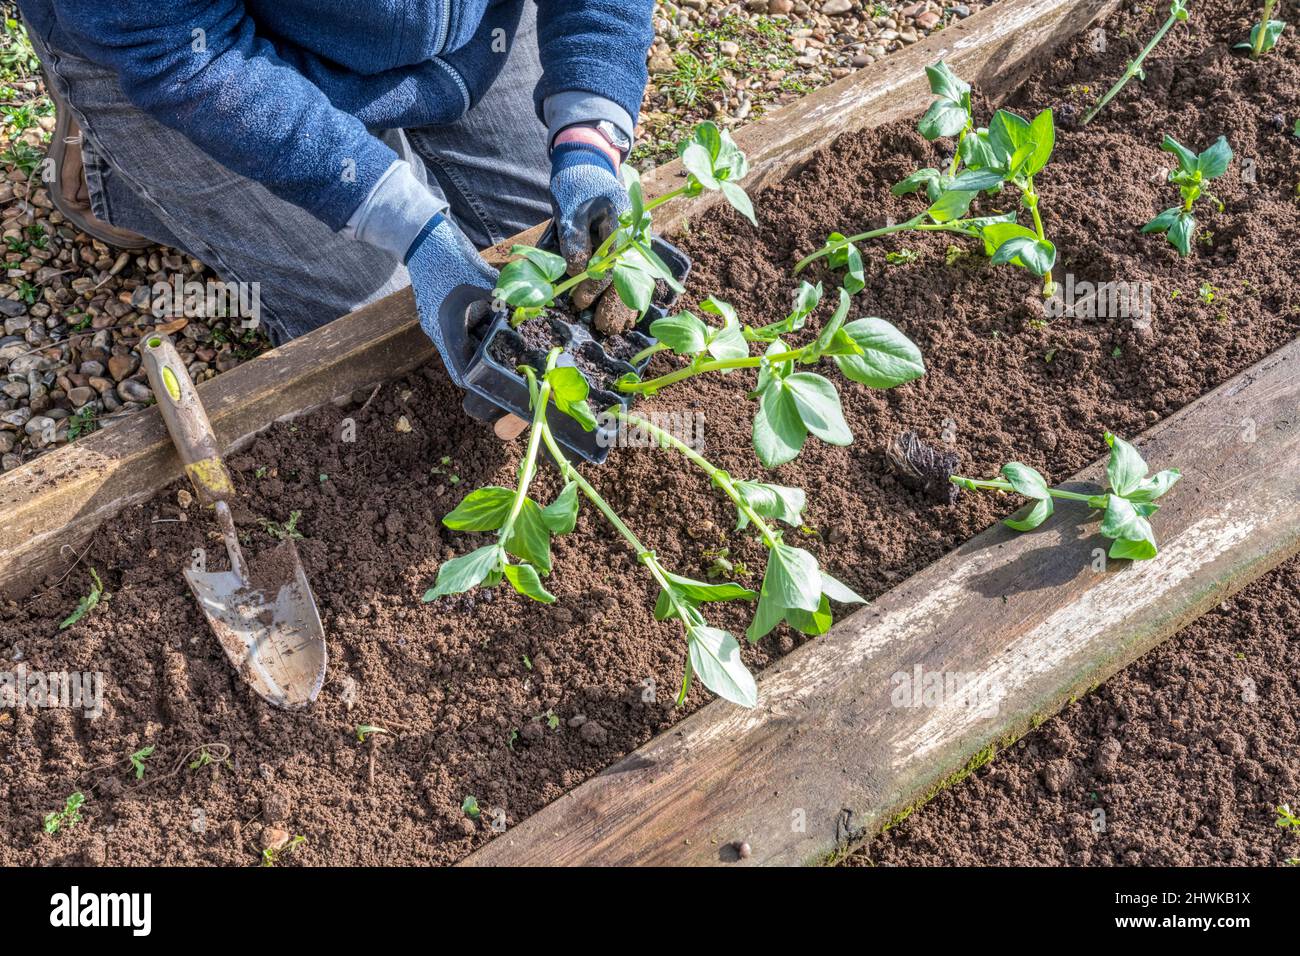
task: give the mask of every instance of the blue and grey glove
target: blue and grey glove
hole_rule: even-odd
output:
[[[569,275],[577,275],[584,270],[592,253],[618,226],[618,218],[629,206],[626,192],[609,157],[594,145],[577,142],[561,142],[552,149],[552,171],[550,183],[553,219],[561,256],[566,260]],[[573,290],[572,299],[577,308],[585,309],[609,287],[611,278],[604,279],[583,282]]]
[[[498,272],[485,261],[461,231],[444,214],[440,213],[431,218],[416,236],[406,254],[405,261],[415,295],[421,327],[435,344],[453,381],[459,386],[464,386],[459,357],[451,354],[439,318],[440,309],[448,294],[461,285],[475,286],[489,293],[495,288]]]

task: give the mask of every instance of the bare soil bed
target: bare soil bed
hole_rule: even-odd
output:
[[[847,865],[1091,865],[1096,866],[1281,865],[1300,857],[1300,835],[1276,825],[1278,804],[1300,802],[1300,764],[1296,751],[1300,723],[1300,560],[1292,560],[1247,588],[1048,721],[1004,754],[847,858]]]
[[[308,713],[275,712],[238,682],[180,577],[195,547],[221,554],[210,517],[177,502],[180,485],[110,522],[65,580],[0,608],[0,655],[34,669],[103,671],[106,709],[95,721],[61,710],[0,713],[0,864],[71,863],[255,864],[268,826],[307,837],[284,864],[452,863],[492,837],[486,817],[473,822],[460,809],[467,794],[517,822],[680,719],[672,701],[686,652],[676,626],[653,621],[654,590],[618,539],[584,506],[576,533],[555,539],[554,607],[543,607],[504,589],[421,604],[441,562],[483,543],[439,524],[466,491],[487,483],[511,485],[521,445],[505,445],[459,412],[460,394],[435,365],[355,402],[274,426],[231,462],[245,499],[236,516],[252,555],[277,544],[265,525],[300,511],[298,543],[329,635],[330,676]],[[1097,56],[1081,38],[1005,104],[1025,114],[1053,105],[1062,128],[1052,163],[1039,185],[1060,274],[1093,281],[1151,282],[1154,313],[1149,329],[1124,320],[1047,319],[1033,278],[933,236],[869,245],[867,283],[851,314],[887,317],[922,348],[927,376],[885,393],[846,383],[841,393],[857,442],[844,449],[811,441],[773,480],[807,488],[809,534],[794,533],[830,573],[871,599],[994,522],[1010,503],[965,494],[952,506],[934,506],[903,487],[886,466],[884,444],[905,428],[953,444],[966,474],[988,475],[1013,457],[1060,481],[1102,454],[1104,428],[1131,437],[1300,333],[1300,295],[1293,286],[1300,148],[1282,120],[1300,114],[1300,69],[1292,58],[1254,64],[1231,51],[1254,7],[1244,2],[1208,2],[1149,60],[1146,86],[1128,90],[1086,131],[1064,122],[1119,72],[1162,13],[1124,13],[1108,22],[1109,52]],[[838,140],[797,174],[758,196],[758,230],[726,212],[700,217],[681,244],[694,259],[685,305],[712,293],[735,304],[746,322],[774,321],[789,311],[792,264],[836,230],[848,232],[915,214],[920,199],[890,196],[889,187],[915,168],[944,158],[907,124]],[[732,510],[678,460],[651,450],[616,450],[606,465],[584,471],[672,569],[702,577],[722,547],[759,582],[763,547],[733,532]],[[1177,197],[1153,175],[1173,164],[1157,147],[1165,132],[1201,149],[1221,133],[1257,166],[1257,182],[1243,183],[1236,164],[1215,186],[1227,209],[1202,217],[1214,236],[1187,259],[1138,228]],[[708,455],[735,477],[757,477],[745,394],[753,378],[738,373],[666,393],[637,407],[703,412]],[[86,793],[83,823],[53,838],[40,821],[76,790]],[[756,670],[805,639],[782,628],[743,653]],[[66,631],[57,628],[88,587],[93,566],[111,596]],[[191,770],[183,757],[201,743],[228,745],[230,759]],[[720,608],[712,617],[737,634],[747,622],[745,607]],[[156,749],[138,781],[126,755],[151,744]],[[884,252],[909,247],[920,256],[906,266],[885,265]],[[379,724],[392,732],[357,741],[357,724]],[[545,468],[538,498],[559,490],[554,470]],[[709,699],[697,685],[686,712]],[[830,314],[830,295],[810,326]]]

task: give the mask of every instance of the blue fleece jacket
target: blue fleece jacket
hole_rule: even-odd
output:
[[[131,103],[185,136],[230,170],[264,184],[271,192],[305,209],[330,226],[402,254],[425,221],[441,209],[405,165],[370,130],[451,123],[466,113],[494,80],[505,58],[493,46],[494,35],[511,37],[521,14],[520,0],[62,0],[18,0],[29,26],[54,50],[68,50],[114,71]],[[535,109],[553,133],[573,123],[607,118],[631,134],[646,81],[645,54],[652,39],[652,0],[538,0],[538,39],[543,75],[535,94]]]

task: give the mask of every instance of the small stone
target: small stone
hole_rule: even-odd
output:
[[[931,30],[941,19],[939,14],[932,11],[928,11],[916,17],[915,21],[918,28],[925,30]]]
[[[584,742],[594,745],[600,745],[605,743],[607,736],[607,732],[604,727],[597,722],[589,720],[582,725],[579,731],[581,737]]]
[[[970,16],[971,10],[969,6],[962,4],[951,7],[951,9],[953,14],[957,17],[963,19]]]
[[[273,824],[285,823],[291,818],[293,803],[287,792],[280,789],[273,789],[263,796],[262,801],[263,818],[267,822]]]
[[[52,434],[55,424],[54,419],[46,416],[37,414],[32,416],[26,423],[24,427],[25,432],[30,436]]]
[[[736,850],[737,854],[740,859],[749,859],[752,855],[752,848],[748,842],[741,842],[736,845]]]
[[[852,0],[825,0],[821,8],[821,13],[828,16],[843,16],[851,13],[854,6]]]
[[[740,45],[733,41],[723,41],[719,43],[719,50],[722,55],[728,57],[734,57],[738,55],[740,51]]]
[[[768,13],[772,15],[787,15],[792,12],[794,5],[793,0],[769,0],[767,8]]]
[[[127,378],[135,372],[138,366],[138,362],[134,355],[112,355],[108,360],[107,367],[108,373],[116,382]]]
[[[132,379],[128,379],[120,382],[117,387],[117,395],[125,402],[146,402],[152,399],[153,394],[150,388],[143,383]]]
[[[412,431],[412,427],[409,421],[405,415],[399,417],[394,426],[395,430],[400,433],[409,433]]]
[[[84,406],[95,398],[97,394],[95,390],[88,386],[73,387],[69,392],[67,396],[74,408],[80,408]]]
[[[581,728],[587,721],[587,716],[580,714],[576,714],[567,721],[567,726],[571,728]]]
[[[274,852],[284,848],[288,843],[291,837],[287,831],[277,827],[269,826],[262,831],[261,840],[262,849],[268,849]]]
[[[188,490],[183,488],[178,490],[177,495],[177,504],[183,509],[188,509],[194,501],[193,494]]]
[[[19,400],[25,398],[29,395],[30,387],[26,382],[18,381],[6,383],[0,390],[11,399]]]
[[[19,300],[4,298],[0,298],[0,315],[7,317],[11,317],[20,315],[27,311],[27,307],[25,303]]]

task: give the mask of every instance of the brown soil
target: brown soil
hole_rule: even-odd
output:
[[[299,548],[329,635],[330,673],[317,704],[305,714],[275,712],[240,685],[205,626],[180,574],[196,547],[221,555],[210,518],[176,504],[175,490],[128,511],[100,533],[68,580],[19,604],[0,605],[0,653],[36,669],[104,671],[106,713],[95,721],[64,711],[19,710],[0,726],[0,863],[256,863],[263,826],[274,821],[307,839],[283,863],[445,863],[489,840],[488,813],[474,823],[459,810],[467,794],[516,823],[682,717],[670,704],[686,652],[676,627],[652,620],[653,591],[631,554],[586,507],[575,534],[557,540],[550,609],[503,589],[421,604],[441,562],[484,542],[438,523],[471,487],[512,483],[520,452],[456,413],[461,397],[436,367],[387,386],[365,411],[332,408],[272,428],[232,463],[246,498],[236,517],[253,555],[273,545],[256,518],[282,522],[301,509]],[[801,457],[771,477],[809,490],[808,534],[797,537],[836,576],[870,599],[992,523],[1009,505],[967,494],[950,506],[933,505],[891,473],[884,446],[903,429],[931,442],[949,439],[967,473],[988,474],[1014,456],[1059,481],[1103,453],[1102,429],[1133,435],[1291,339],[1300,331],[1291,271],[1300,231],[1292,190],[1300,174],[1300,146],[1271,120],[1300,113],[1300,66],[1279,56],[1259,66],[1229,52],[1254,6],[1211,1],[1160,49],[1143,90],[1128,91],[1088,130],[1063,132],[1040,190],[1062,277],[1154,283],[1154,323],[1144,332],[1126,321],[1042,320],[1032,276],[983,263],[973,248],[948,265],[943,237],[910,238],[870,246],[868,284],[853,312],[889,317],[919,344],[930,366],[923,380],[883,393],[845,382],[841,394],[858,442],[838,449],[810,440]],[[781,318],[791,299],[790,265],[834,230],[853,231],[915,213],[918,197],[892,198],[887,187],[917,166],[939,164],[940,152],[905,125],[844,139],[760,197],[758,230],[723,212],[695,221],[685,250],[695,258],[686,305],[717,293],[754,324]],[[730,531],[735,519],[702,479],[676,459],[651,450],[618,452],[589,476],[671,568],[702,575],[718,546],[761,575],[762,546]],[[1137,228],[1175,200],[1170,186],[1148,181],[1169,160],[1156,148],[1164,131],[1201,148],[1221,132],[1258,164],[1258,183],[1242,183],[1237,164],[1215,187],[1227,211],[1204,216],[1214,240],[1186,260]],[[761,474],[749,445],[749,376],[739,373],[664,393],[646,406],[704,412],[708,455],[737,478]],[[1091,58],[1081,43],[1011,101],[1023,112],[1085,99],[1066,90],[1114,76],[1158,15],[1114,19],[1108,54]],[[41,833],[40,819],[78,789],[86,791],[85,822],[54,839]],[[57,627],[88,586],[88,567],[98,568],[111,596],[66,632]],[[230,745],[229,763],[162,775],[205,741]],[[805,639],[781,629],[743,653],[756,670]],[[150,744],[157,750],[141,784],[125,766],[125,755]],[[746,607],[710,609],[712,620],[737,632],[748,622]],[[884,265],[884,251],[913,247],[921,259],[903,268]],[[390,730],[359,744],[354,728],[367,722]],[[535,496],[547,500],[558,484],[546,468]],[[1196,293],[1207,281],[1219,290],[1208,305]],[[676,360],[660,354],[651,369],[669,370]],[[696,686],[687,713],[709,697]],[[658,702],[642,700],[650,680]]]
[[[845,861],[850,865],[1279,865],[1300,857],[1300,833],[1276,826],[1278,804],[1300,805],[1300,765],[1296,752],[1300,720],[1300,558],[1261,579],[1071,706],[958,786],[942,794]]]

